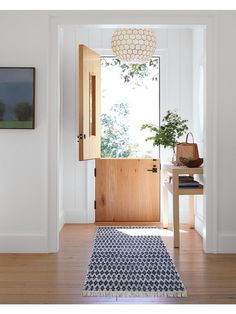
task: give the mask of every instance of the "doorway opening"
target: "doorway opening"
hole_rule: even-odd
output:
[[[108,222],[112,224],[119,222],[131,223],[138,222],[160,222],[160,181],[159,149],[153,146],[152,141],[146,141],[146,138],[152,136],[151,132],[141,130],[144,124],[152,124],[158,127],[160,118],[160,58],[156,56],[152,58],[149,62],[142,64],[124,63],[114,57],[103,57],[101,59],[101,116],[100,120],[101,128],[101,159],[96,159],[96,182],[95,186],[96,194],[96,205],[95,222]]]
[[[94,161],[89,161],[83,164],[76,160],[77,150],[75,145],[74,138],[70,136],[74,131],[77,136],[77,126],[74,121],[75,113],[74,109],[68,106],[67,97],[70,98],[70,104],[77,102],[72,99],[76,95],[75,88],[76,84],[71,84],[71,79],[76,79],[77,59],[77,48],[78,42],[82,42],[102,55],[109,55],[111,51],[106,48],[106,44],[111,42],[104,37],[101,41],[102,45],[99,44],[99,36],[102,37],[103,33],[112,34],[115,27],[109,26],[91,26],[87,25],[82,28],[81,25],[68,25],[63,28],[63,36],[65,40],[66,52],[62,45],[63,63],[63,75],[60,76],[64,82],[65,88],[61,87],[64,93],[62,101],[67,105],[62,109],[68,113],[63,114],[64,119],[62,129],[66,130],[61,148],[63,152],[63,142],[67,146],[63,161],[63,167],[72,170],[69,172],[64,171],[62,191],[64,189],[62,196],[62,210],[66,215],[65,222],[86,223],[94,221],[94,214],[93,201],[94,197],[93,180],[93,175]],[[162,85],[161,90],[162,104],[168,108],[173,104],[178,104],[178,99],[187,92],[196,93],[196,98],[194,95],[194,102],[199,103],[203,97],[204,117],[204,129],[199,136],[203,133],[205,139],[207,134],[208,142],[201,141],[204,152],[208,152],[208,156],[214,149],[214,143],[208,139],[212,138],[210,113],[210,109],[205,106],[205,87],[206,81],[203,82],[204,88],[204,95],[200,97],[198,91],[198,86],[194,83],[194,90],[185,88],[185,83],[179,81],[170,73],[170,69],[175,69],[177,73],[182,73],[186,83],[188,79],[179,67],[186,58],[185,50],[174,49],[175,55],[173,66],[169,67],[171,55],[167,50],[173,48],[177,41],[184,42],[184,36],[177,35],[181,30],[192,31],[194,36],[192,52],[195,52],[194,46],[199,47],[198,42],[198,38],[203,45],[205,53],[209,58],[213,53],[212,46],[207,46],[207,50],[205,44],[206,33],[211,36],[211,41],[214,42],[213,33],[214,26],[211,21],[207,19],[202,19],[202,25],[191,25],[187,23],[184,27],[179,25],[166,26],[162,27],[153,25],[151,27],[159,33],[160,43],[164,45],[159,50],[162,61],[164,58],[164,68],[162,62]],[[204,201],[204,209],[200,221],[204,239],[206,241],[206,217],[215,215],[208,210],[206,215],[206,202],[209,208],[213,208],[212,204],[215,203],[213,196],[215,189],[212,178],[214,177],[213,166],[207,166],[208,174],[206,179],[207,187],[211,182],[213,187],[206,190],[207,194]],[[208,76],[207,82],[209,86],[207,100],[214,98],[214,85]],[[203,63],[204,78],[206,78],[205,67],[205,57],[198,55],[195,60],[198,65]],[[207,68],[210,74],[215,61],[209,61]],[[67,154],[69,145],[73,146],[74,155]],[[186,109],[192,112],[191,103],[186,101]],[[199,83],[197,70],[192,79]],[[210,231],[215,228],[208,226],[208,234],[210,237]],[[81,195],[77,195],[78,189],[77,187],[81,187]],[[76,182],[74,186],[67,188],[72,182]],[[191,64],[188,68],[186,64],[185,69],[193,69]],[[73,163],[69,161],[71,155],[73,158]],[[198,122],[200,118],[194,119],[194,122]],[[76,164],[76,171],[73,171],[74,165]],[[169,32],[174,32],[170,37]],[[206,150],[206,145],[211,146]],[[178,112],[183,113],[182,108]],[[160,115],[163,117],[163,110]],[[207,30],[205,24],[209,26]],[[70,87],[67,87],[70,81]],[[69,36],[72,31],[73,35]],[[194,106],[196,110],[199,108]],[[74,179],[70,177],[74,175]]]
[[[159,158],[159,149],[153,146],[151,142],[144,140],[152,134],[146,130],[141,130],[142,124],[153,124],[159,127],[160,121],[160,57],[155,56],[146,64],[130,64],[123,63],[114,57],[106,57],[102,56],[101,61],[101,149],[101,158]]]

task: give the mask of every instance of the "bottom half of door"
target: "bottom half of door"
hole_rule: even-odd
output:
[[[159,159],[96,159],[96,222],[160,222],[160,163]]]

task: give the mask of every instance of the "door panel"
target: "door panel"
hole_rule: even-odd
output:
[[[79,133],[78,137],[79,141],[79,160],[85,160],[99,158],[100,156],[100,120],[101,76],[101,67],[100,56],[96,53],[87,47],[83,45],[79,45]]]
[[[142,221],[153,221],[160,222],[160,164],[159,160],[147,159],[96,159],[96,222],[105,221],[103,222]],[[158,172],[147,171],[153,169],[154,165]]]

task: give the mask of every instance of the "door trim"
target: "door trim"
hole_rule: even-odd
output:
[[[195,11],[190,13],[181,11],[175,12],[167,11],[157,12],[156,16],[154,11],[147,11],[141,16],[134,11],[132,15],[124,16],[122,12],[101,11],[97,14],[87,12],[87,14],[78,12],[70,16],[51,15],[49,19],[49,37],[50,41],[49,50],[49,71],[48,76],[49,80],[48,99],[48,134],[48,180],[47,184],[48,196],[48,252],[57,252],[59,248],[59,220],[60,198],[61,163],[60,158],[60,119],[61,115],[60,94],[59,45],[59,33],[62,26],[74,24],[84,27],[92,27],[97,28],[101,27],[120,26],[124,27],[132,24],[150,27],[159,27],[162,25],[170,25],[178,27],[198,25],[206,25],[206,53],[207,57],[206,74],[207,93],[204,111],[205,115],[205,125],[206,143],[204,143],[206,155],[206,160],[210,160],[211,162],[206,163],[206,188],[204,218],[205,219],[203,236],[204,250],[210,253],[214,253],[218,252],[218,208],[217,197],[218,193],[217,180],[217,111],[217,69],[216,65],[217,59],[217,39],[218,16],[214,14]],[[157,20],[160,25],[155,25]]]

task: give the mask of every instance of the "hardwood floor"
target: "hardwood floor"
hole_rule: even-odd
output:
[[[236,303],[236,254],[221,254],[217,255],[211,254],[205,254],[202,249],[202,242],[201,238],[195,231],[182,226],[181,239],[181,249],[174,249],[172,245],[172,231],[168,232],[171,236],[164,236],[162,237],[165,242],[186,287],[188,292],[188,298],[118,298],[92,297],[81,297],[81,290],[84,281],[91,252],[96,225],[66,225],[61,232],[60,252],[56,254],[0,254],[0,303],[21,303],[26,304],[31,303],[36,304],[41,303],[64,304],[73,303],[77,304],[86,303]]]

